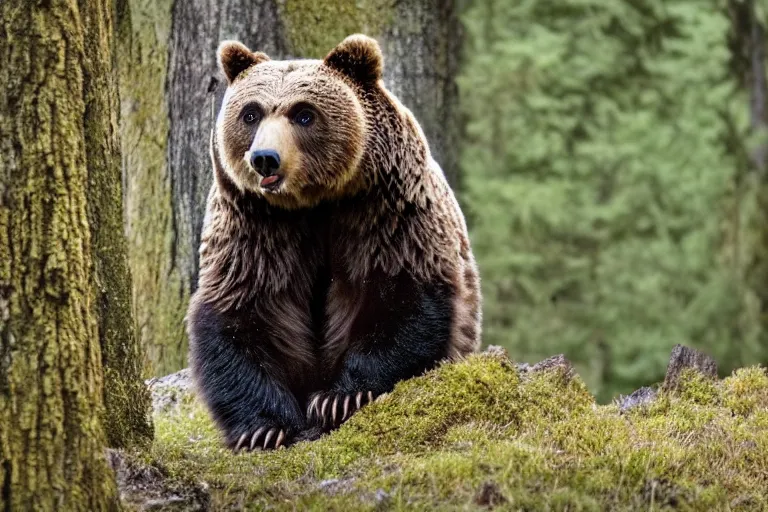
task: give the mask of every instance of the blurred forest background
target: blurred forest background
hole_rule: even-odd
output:
[[[462,107],[467,123],[461,161],[462,192],[484,281],[485,342],[504,345],[517,357],[536,360],[561,351],[582,367],[580,373],[602,400],[663,378],[665,356],[676,342],[698,347],[717,359],[725,372],[745,364],[768,361],[768,197],[765,134],[766,110],[765,28],[767,2],[658,0],[494,1],[471,4],[463,15],[466,31],[465,58],[460,77]]]
[[[601,401],[661,379],[671,346],[682,343],[702,349],[720,361],[722,370],[768,360],[768,188],[766,181],[766,1],[615,0],[351,1],[320,2],[123,0],[117,18],[125,206],[136,315],[151,374],[164,374],[184,367],[187,347],[182,318],[196,279],[197,242],[210,176],[206,140],[212,121],[209,105],[220,100],[224,85],[215,68],[215,47],[222,38],[236,38],[277,58],[320,57],[350,32],[364,31],[380,39],[385,53],[386,82],[416,114],[465,209],[484,284],[484,343],[504,345],[517,360],[534,361],[561,352],[573,361]]]

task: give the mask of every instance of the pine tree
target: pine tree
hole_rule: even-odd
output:
[[[463,109],[468,119],[467,142],[462,160],[474,247],[479,256],[485,301],[485,342],[507,345],[515,357],[532,361],[562,351],[581,367],[591,386],[604,398],[659,380],[670,348],[677,342],[704,348],[727,367],[755,358],[760,349],[756,341],[736,329],[741,312],[738,287],[719,258],[720,226],[728,185],[740,157],[727,150],[728,119],[741,124],[735,84],[728,72],[727,18],[719,11],[689,0],[505,2],[498,0],[474,4],[466,13],[468,49],[460,83]]]

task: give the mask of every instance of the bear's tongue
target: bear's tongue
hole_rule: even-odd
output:
[[[262,179],[261,184],[263,186],[269,185],[277,181],[278,181],[279,177],[278,175],[272,175]]]

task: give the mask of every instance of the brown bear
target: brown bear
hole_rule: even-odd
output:
[[[199,287],[189,307],[191,363],[201,394],[233,448],[274,448],[337,426],[363,405],[391,389],[399,381],[421,373],[444,359],[455,360],[478,348],[480,332],[480,302],[479,279],[461,211],[412,114],[385,89],[382,82],[382,56],[376,41],[359,35],[347,38],[322,60],[275,61],[236,42],[223,42],[218,49],[219,64],[229,82],[210,147],[216,180],[209,197],[202,244]]]

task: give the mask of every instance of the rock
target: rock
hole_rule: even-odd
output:
[[[496,345],[489,345],[483,353],[505,359],[509,359],[509,355],[507,350],[503,347]]]
[[[356,479],[352,477],[347,478],[337,479],[338,478],[323,480],[318,483],[318,489],[331,496],[341,494],[349,493],[353,488]]]
[[[571,380],[576,374],[573,364],[562,354],[552,356],[533,365],[526,363],[513,363],[506,349],[500,346],[490,345],[481,353],[497,357],[513,365],[519,373],[523,375],[542,372],[557,369],[561,371],[565,381]]]
[[[552,356],[537,363],[532,365],[528,363],[520,363],[516,364],[517,369],[522,373],[536,373],[557,368],[564,369],[566,374],[572,377],[574,373],[574,369],[572,363],[562,354],[558,355]]]
[[[561,369],[567,379],[571,379],[575,375],[575,371],[571,362],[565,358],[564,354],[560,354],[548,358],[536,364],[531,368],[531,372],[536,373],[546,371],[553,369]]]
[[[653,402],[657,396],[658,392],[654,388],[648,387],[643,387],[626,396],[620,395],[614,402],[619,408],[622,413],[640,407],[646,406]]]
[[[377,489],[374,495],[374,502],[378,505],[384,504],[388,502],[389,500],[389,494],[385,491],[383,489],[379,488],[380,489]]]
[[[528,373],[532,371],[533,365],[532,365],[528,363],[516,363],[515,366],[519,373],[524,374]]]
[[[678,344],[673,348],[668,365],[667,371],[662,389],[666,391],[673,391],[678,388],[680,376],[685,369],[692,368],[710,378],[717,379],[717,364],[712,358],[697,350]],[[648,405],[656,399],[659,391],[650,387],[643,387],[626,396],[621,395],[614,402],[619,408],[622,413],[630,410]]]
[[[326,479],[328,480],[323,480],[318,484],[318,488],[322,490],[336,485],[339,483],[339,479]]]
[[[206,511],[210,509],[210,496],[207,485],[203,483],[195,484],[172,481],[157,467],[140,463],[119,450],[107,449],[107,459],[110,467],[114,470],[121,501],[127,508],[143,512],[158,510],[168,511],[189,512]]]
[[[175,373],[158,378],[153,378],[145,381],[151,393],[153,408],[155,413],[168,412],[177,407],[184,399],[191,399],[194,393],[194,386],[190,369],[186,368]]]
[[[705,376],[713,379],[717,379],[717,363],[709,356],[697,350],[678,344],[673,348],[668,365],[666,374],[663,385],[664,391],[673,391],[677,389],[679,385],[679,379],[684,370],[691,368],[696,370]]]

